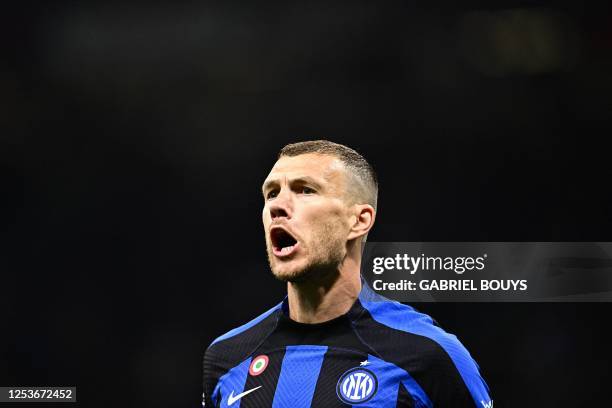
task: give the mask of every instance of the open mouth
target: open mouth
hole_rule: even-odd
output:
[[[284,229],[280,227],[275,228],[271,229],[270,234],[273,250],[274,255],[278,257],[285,257],[290,255],[297,249],[298,245],[298,241],[288,232]]]

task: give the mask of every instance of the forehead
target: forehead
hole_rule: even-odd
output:
[[[275,164],[264,182],[268,182],[286,178],[290,179],[304,177],[311,177],[323,181],[341,183],[344,179],[345,168],[342,162],[335,156],[312,153],[300,155],[291,157],[287,156],[282,156]]]

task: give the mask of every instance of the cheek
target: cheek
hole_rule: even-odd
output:
[[[333,231],[334,233],[346,232],[350,229],[348,217],[345,207],[337,205],[332,207],[328,206],[317,211],[313,212],[312,219],[313,230],[318,230],[317,232],[325,231],[328,233]]]
[[[338,228],[347,229],[350,223],[350,215],[346,207],[342,201],[341,203],[337,203],[334,207],[330,209],[330,216],[333,217]]]

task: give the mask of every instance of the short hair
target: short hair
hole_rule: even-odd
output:
[[[356,151],[344,145],[325,140],[312,140],[288,144],[281,149],[278,155],[279,160],[283,156],[292,157],[311,153],[334,156],[340,160],[346,168],[349,176],[352,176],[354,182],[352,186],[361,200],[365,203],[370,204],[375,210],[377,206],[378,182],[376,174],[372,166],[367,162],[363,156]]]

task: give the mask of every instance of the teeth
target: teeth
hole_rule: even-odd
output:
[[[280,254],[285,254],[291,251],[293,247],[294,246],[290,246],[288,247],[283,247],[280,252],[282,253]]]

